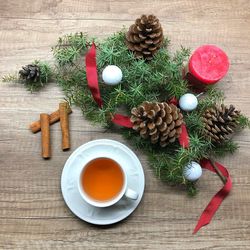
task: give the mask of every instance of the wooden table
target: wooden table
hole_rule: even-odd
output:
[[[46,161],[40,157],[40,134],[32,134],[27,128],[31,121],[36,120],[41,112],[50,112],[56,109],[59,101],[63,99],[63,92],[53,83],[38,93],[30,94],[21,85],[1,83],[0,88],[0,249],[147,249],[250,249],[250,175],[249,158],[250,132],[249,129],[234,137],[241,149],[235,154],[220,160],[230,171],[233,181],[233,191],[220,208],[210,225],[202,229],[197,235],[193,236],[192,231],[201,213],[213,195],[220,189],[221,183],[218,177],[208,172],[204,173],[198,184],[200,191],[196,198],[188,198],[184,190],[171,187],[157,180],[147,163],[146,157],[138,151],[137,153],[143,165],[146,177],[146,187],[144,197],[138,208],[129,218],[118,224],[103,228],[90,225],[80,220],[71,213],[64,203],[60,190],[60,175],[65,162],[75,148],[90,140],[100,138],[111,138],[127,144],[120,135],[107,133],[100,127],[94,127],[83,118],[79,109],[74,107],[70,120],[72,143],[72,151],[60,152],[61,134],[59,123],[52,126],[52,160]],[[250,117],[250,31],[250,2],[246,0],[217,1],[179,0],[134,1],[124,0],[117,1],[103,0],[84,1],[76,0],[22,0],[16,1],[6,0],[0,2],[0,75],[14,72],[35,59],[52,60],[50,47],[55,44],[59,35],[77,31],[87,32],[93,36],[104,37],[121,29],[123,25],[128,26],[139,16],[144,13],[153,13],[159,17],[165,32],[172,40],[171,51],[183,45],[192,49],[202,44],[217,44],[228,53],[231,63],[229,74],[219,85],[225,92],[227,98],[225,102],[234,104]]]

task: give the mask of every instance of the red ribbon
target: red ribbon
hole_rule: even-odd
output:
[[[130,117],[119,114],[115,114],[112,119],[112,122],[118,125],[123,126],[128,128],[132,128],[133,126],[132,122],[130,121]]]
[[[177,98],[176,97],[172,97],[168,102],[168,103],[173,104],[177,106],[179,102]]]
[[[180,135],[178,139],[179,139],[179,141],[180,145],[184,148],[188,148],[189,146],[189,138],[186,126],[184,123],[181,126],[182,130]]]
[[[189,138],[187,130],[186,125],[183,123],[181,127],[182,129],[181,133],[178,139],[179,139],[179,141],[180,145],[184,148],[188,148],[189,146]],[[177,106],[179,102],[177,98],[176,97],[172,97],[168,102],[168,103],[173,104]]]
[[[86,55],[85,59],[86,69],[86,74],[88,86],[92,94],[93,98],[96,102],[100,108],[101,108],[103,104],[100,93],[98,82],[97,68],[96,61],[96,47],[94,43],[93,41],[91,48]]]
[[[221,172],[227,179],[226,183],[223,187],[211,200],[201,215],[197,224],[193,232],[194,235],[201,227],[202,227],[209,224],[213,217],[216,212],[220,206],[222,202],[226,197],[229,193],[232,187],[232,182],[229,173],[225,167],[220,164],[216,162],[215,163],[216,165]],[[202,168],[209,170],[216,173],[216,172],[212,165],[210,161],[206,159],[204,159],[200,161]]]

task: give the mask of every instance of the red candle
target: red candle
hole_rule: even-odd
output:
[[[192,55],[184,72],[185,76],[189,83],[196,86],[201,85],[200,87],[213,84],[217,82],[225,76],[229,68],[229,61],[226,53],[219,48],[213,45],[204,45],[195,50]]]

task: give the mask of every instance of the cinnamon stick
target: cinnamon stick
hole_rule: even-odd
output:
[[[55,123],[56,122],[60,120],[60,117],[59,110],[58,110],[54,112],[49,115],[49,123],[50,125]],[[33,133],[39,132],[41,129],[41,125],[40,120],[38,120],[36,121],[31,123],[29,127]],[[67,110],[68,114],[72,113],[72,111],[68,104],[67,106]]]
[[[62,150],[66,150],[70,148],[70,144],[69,127],[69,122],[67,109],[68,105],[66,102],[64,102],[59,104],[59,108],[60,122],[62,134]]]
[[[51,154],[50,139],[50,130],[49,119],[49,115],[44,113],[40,114],[41,134],[42,150],[42,157],[46,159],[49,158],[50,158]]]

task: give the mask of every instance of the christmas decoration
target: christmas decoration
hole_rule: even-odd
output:
[[[187,165],[184,167],[183,171],[183,175],[185,179],[193,182],[197,180],[201,177],[202,173],[202,169],[200,165],[196,162],[193,161],[191,162]]]
[[[81,108],[85,117],[92,122],[102,125],[106,128],[112,130],[115,124],[123,128],[113,130],[121,132],[128,141],[147,155],[150,164],[159,178],[171,184],[185,186],[190,195],[195,195],[197,190],[195,179],[197,178],[199,171],[191,178],[187,176],[188,170],[184,170],[188,164],[195,165],[200,163],[201,167],[219,175],[224,184],[223,188],[214,196],[198,222],[194,232],[209,223],[221,203],[230,191],[232,186],[231,179],[227,169],[210,158],[234,153],[238,147],[231,137],[234,130],[239,130],[250,126],[248,118],[231,106],[227,107],[223,105],[224,97],[223,92],[216,88],[215,82],[219,80],[226,74],[229,65],[227,57],[217,49],[208,45],[200,50],[205,57],[199,60],[196,51],[189,62],[190,72],[185,72],[183,77],[183,66],[190,56],[190,50],[183,47],[174,53],[168,51],[169,40],[163,37],[162,29],[158,19],[152,15],[143,15],[127,30],[122,30],[101,41],[82,33],[70,34],[59,38],[57,45],[52,48],[55,61],[55,66],[52,71],[48,64],[40,62],[39,67],[40,86],[45,83],[52,77],[62,88],[69,103],[73,104]],[[103,84],[100,75],[107,65],[118,65],[123,70],[122,84],[118,84],[110,88]],[[206,86],[205,92],[199,100],[199,106],[189,83],[187,75],[195,76],[198,83]],[[35,89],[36,83],[27,82],[24,78],[25,84],[31,90]],[[173,103],[173,99],[185,111],[193,111],[182,113]],[[50,124],[58,120],[57,112],[53,121],[52,113],[49,117]],[[104,75],[103,81],[110,84],[119,82],[106,80]],[[13,80],[12,76],[5,76],[4,81]],[[36,122],[35,131],[40,129],[40,124]],[[206,69],[205,73],[199,69]],[[46,76],[45,82],[42,76]],[[112,74],[107,75],[112,78]]]
[[[163,33],[161,25],[159,22],[158,18],[157,18],[153,15],[142,15],[140,18],[136,19],[135,24],[132,25],[126,35],[126,43],[129,49],[134,52],[135,57],[138,58],[144,58],[147,60],[152,60],[154,55],[161,46],[163,42]]]
[[[178,138],[181,133],[181,126],[183,122],[183,116],[178,108],[174,105],[165,103],[166,102],[160,103],[145,102],[137,108],[133,108],[131,112],[132,113],[131,120],[133,124],[133,129],[138,132],[142,138],[146,138],[150,137],[151,143],[155,144],[159,142],[160,146],[165,147],[168,143],[173,142]]]
[[[198,99],[197,98],[194,94],[188,93],[180,97],[179,104],[180,108],[185,111],[191,111],[197,108],[198,103]]]
[[[209,224],[213,217],[223,201],[227,196],[229,194],[232,187],[232,181],[227,169],[223,166],[217,162],[213,162],[213,164],[211,160],[205,159],[201,159],[200,163],[202,167],[203,168],[215,173],[217,172],[216,169],[221,172],[221,174],[225,179],[224,185],[214,196],[208,204],[201,215],[193,232],[193,234],[197,233],[197,232],[200,228]]]
[[[98,82],[97,64],[96,61],[96,47],[94,43],[93,43],[90,49],[86,55],[85,59],[86,69],[86,75],[87,85],[92,95],[93,99],[101,109],[103,106],[103,102],[101,98],[101,95]]]
[[[23,65],[22,70],[19,71],[20,77],[28,81],[36,82],[39,81],[40,77],[40,69],[38,65],[34,64],[30,64],[25,66],[24,67]]]
[[[229,139],[229,137],[235,130],[238,127],[239,123],[238,119],[240,116],[240,111],[236,110],[234,106],[232,104],[228,107],[223,104],[221,104],[221,105],[213,107],[210,108],[206,110],[202,118],[205,125],[204,133],[205,133],[207,137],[211,139],[214,143],[215,142],[219,143]]]
[[[190,58],[189,62],[184,69],[184,75],[191,85],[194,85],[199,88],[202,88],[209,85],[214,84],[225,76],[229,68],[229,61],[227,56],[225,52],[216,46],[214,45],[203,45],[195,50]]]
[[[122,79],[122,73],[121,69],[117,66],[113,65],[108,65],[110,66],[105,67],[102,73],[102,78],[105,84],[110,85],[116,85],[120,83]]]
[[[23,83],[31,92],[34,91],[38,90],[42,87],[50,80],[51,74],[51,70],[48,64],[40,61],[35,61],[34,63],[23,66],[21,70],[19,72],[20,79],[20,83]]]
[[[160,49],[154,55],[154,59],[149,63],[135,58],[127,48],[126,35],[127,30],[122,30],[100,42],[96,42],[95,47],[92,43],[94,39],[82,33],[70,34],[59,38],[58,44],[52,48],[56,63],[53,77],[63,89],[67,99],[71,103],[81,108],[85,117],[94,123],[100,124],[112,130],[112,121],[116,121],[121,125],[125,123],[127,128],[119,130],[134,146],[141,149],[148,157],[150,164],[159,178],[171,184],[185,185],[190,195],[195,195],[197,187],[194,182],[187,181],[183,175],[183,168],[191,161],[199,162],[201,159],[225,155],[236,151],[238,146],[231,138],[218,144],[204,136],[206,132],[204,120],[204,115],[208,109],[215,107],[217,103],[223,103],[224,94],[213,85],[209,86],[199,101],[197,108],[191,112],[183,113],[183,119],[189,139],[188,147],[183,147],[177,140],[167,146],[167,150],[163,147],[157,147],[160,143],[151,144],[151,136],[147,139],[142,138],[138,132],[132,129],[133,124],[126,117],[116,113],[121,106],[124,114],[131,114],[132,108],[141,106],[146,100],[150,103],[163,103],[175,97],[177,100],[187,92],[192,93],[188,88],[188,84],[182,75],[183,64],[189,57],[189,51],[183,47],[172,56],[168,50],[169,41],[165,38]],[[98,85],[98,78],[97,69],[100,74],[107,65],[119,65],[123,70],[123,83],[110,88],[103,84]],[[237,128],[249,127],[249,121],[242,113],[236,118]],[[84,55],[91,62],[93,53],[96,58],[96,67],[88,67],[84,63]],[[95,82],[90,89],[87,74],[91,75],[96,74]],[[99,93],[97,100],[93,99],[92,93]],[[45,72],[53,72],[46,62],[42,62],[50,68]],[[73,50],[75,56],[70,56]],[[5,78],[10,80],[10,76]],[[95,102],[100,102],[100,106]],[[94,49],[98,50],[97,54]]]
[[[36,61],[32,63],[22,67],[22,69],[17,73],[4,76],[2,79],[5,82],[14,82],[19,83],[25,85],[28,90],[32,92],[40,90],[46,84],[50,81],[51,81],[52,74],[52,70],[48,63],[36,60]]]

